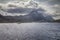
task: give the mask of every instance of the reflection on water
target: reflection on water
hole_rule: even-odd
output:
[[[15,23],[4,23],[2,24],[1,22],[0,27],[0,40],[60,40],[60,23],[23,23],[19,24]]]

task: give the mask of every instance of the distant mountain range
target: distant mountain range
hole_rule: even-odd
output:
[[[28,1],[30,2],[16,2],[10,3],[12,2],[5,4],[5,7],[3,3],[3,5],[0,5],[0,15],[1,13],[0,17],[0,21],[3,22],[53,22],[54,20],[52,16],[53,15],[51,15],[48,13],[45,12],[47,11],[42,8],[37,6],[39,6],[39,4],[33,1]],[[10,16],[12,15],[7,16],[7,14],[13,14],[11,15],[18,14],[25,14],[27,15],[22,15],[16,16],[18,15],[14,16]],[[18,3],[19,5],[17,5]],[[20,3],[21,4],[19,4],[19,3]]]
[[[37,21],[42,22],[52,22],[53,20],[53,18],[49,15],[44,12],[46,11],[40,8],[36,9],[34,9],[29,13],[27,15],[21,16],[23,15],[17,16],[4,16],[0,17],[1,18],[4,20],[4,19],[7,20],[10,22],[20,22],[18,21],[23,22],[32,22],[36,21],[39,22]],[[14,10],[14,8],[12,12],[13,14]],[[18,11],[20,12],[19,9]],[[16,9],[15,8],[15,10],[16,10]],[[30,9],[29,8],[29,10],[30,10]],[[22,10],[22,12],[23,12],[23,11]],[[7,19],[5,19],[5,18],[6,18]]]

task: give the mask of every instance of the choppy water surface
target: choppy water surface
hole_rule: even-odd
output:
[[[13,23],[0,23],[0,40],[60,40],[60,23],[19,23],[21,24]]]

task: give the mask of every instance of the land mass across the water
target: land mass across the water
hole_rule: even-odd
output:
[[[0,15],[0,23],[17,23],[18,22],[19,23],[20,22],[20,23],[24,23],[24,22],[60,22],[60,20],[49,20],[47,17],[45,18],[43,16],[42,17],[39,17],[39,16],[32,16],[30,14],[29,15],[25,15],[25,16],[2,16],[2,15]],[[30,15],[30,16],[29,16]],[[51,19],[52,19],[52,18]]]

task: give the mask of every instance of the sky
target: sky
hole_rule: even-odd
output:
[[[53,14],[53,15],[59,15],[56,17],[55,18],[60,18],[60,0],[33,0],[33,1],[39,2],[41,7],[44,9],[47,10],[47,12]],[[19,2],[19,1],[30,1],[30,0],[0,0],[0,7],[2,3],[6,3],[6,4],[11,3],[12,1],[18,1]],[[14,5],[17,5],[17,4],[15,4],[13,3]],[[24,7],[23,5],[22,6]],[[6,7],[4,6],[4,7]],[[5,5],[5,4],[4,5]],[[19,5],[18,5],[19,6]]]

